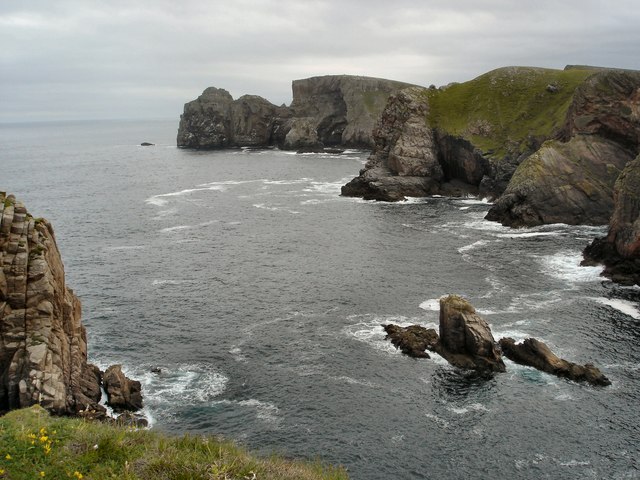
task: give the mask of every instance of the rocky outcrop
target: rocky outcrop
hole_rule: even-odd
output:
[[[202,95],[195,100],[186,104],[180,120],[177,141],[178,146],[197,149],[210,149],[243,146],[267,146],[273,144],[279,125],[279,119],[287,116],[286,109],[276,106],[259,96],[246,95],[234,100],[227,90],[210,87],[205,90]]]
[[[488,324],[476,312],[473,306],[463,298],[455,295],[451,295],[440,299],[440,319],[439,323],[440,343],[442,347],[443,356],[451,363],[458,366],[486,371],[496,371],[501,372],[505,371],[505,367]]]
[[[636,284],[640,285],[640,155],[633,160],[629,162],[615,183],[614,196],[615,209],[611,218],[608,234],[604,237],[595,239],[585,250],[583,264],[591,265],[599,263],[605,264],[604,275],[619,283],[631,285]]]
[[[579,382],[585,381],[594,385],[606,386],[611,384],[607,377],[596,367],[591,364],[579,365],[557,357],[543,342],[530,338],[518,345],[512,338],[504,338],[496,343],[489,327],[485,320],[478,316],[473,306],[465,299],[455,294],[440,298],[439,335],[435,330],[416,325],[406,327],[390,324],[382,326],[393,345],[407,355],[414,358],[430,358],[427,350],[437,353],[453,365],[460,368],[470,369],[485,373],[507,371],[501,354],[517,363],[530,366],[551,374]]]
[[[88,363],[86,331],[81,321],[81,303],[71,289],[66,286],[63,266],[52,226],[47,220],[31,216],[23,204],[10,195],[0,191],[0,410],[16,409],[36,404],[58,414],[90,414],[96,417],[104,416],[105,409],[99,403],[101,396],[101,372],[97,367]]]
[[[103,379],[103,384],[107,397],[107,404],[112,407],[115,411],[133,411],[141,409],[143,405],[142,399],[141,386],[140,382],[130,379],[122,372],[121,365],[112,365],[104,372]]]
[[[508,358],[517,363],[530,366],[542,371],[561,377],[580,382],[584,381],[594,385],[602,386],[606,386],[611,384],[608,378],[597,368],[591,364],[579,365],[557,357],[549,348],[546,344],[533,338],[525,339],[522,343],[518,344],[511,338],[503,338],[499,342],[501,348],[504,355]]]
[[[415,358],[429,358],[426,349],[435,352],[455,366],[461,368],[477,370],[483,372],[505,372],[505,366],[488,325],[485,320],[478,316],[471,304],[460,296],[452,295],[440,299],[440,315],[439,334],[434,330],[415,325],[407,327],[400,327],[396,325],[383,325],[389,339],[398,348],[404,353]]]
[[[568,142],[552,141],[546,142],[539,150],[524,161],[515,172],[506,190],[489,211],[486,218],[513,227],[558,223],[597,225],[607,224],[613,210],[613,188],[617,178],[627,163],[633,158],[631,153],[620,144],[600,137],[581,134],[573,137]]]
[[[374,149],[364,169],[341,190],[343,195],[395,202],[409,196],[445,195],[449,196],[476,195],[498,200],[486,218],[512,226],[531,226],[543,223],[606,224],[613,210],[613,186],[624,165],[636,156],[640,148],[640,73],[636,72],[572,67],[563,71],[516,67],[507,67],[490,72],[471,81],[438,89],[410,89],[391,96],[374,132]]]
[[[207,149],[235,147],[262,147],[277,146],[283,149],[313,151],[328,147],[361,148],[370,148],[373,144],[371,131],[390,94],[410,85],[401,82],[360,76],[337,75],[316,77],[293,81],[293,100],[290,107],[277,107],[261,97],[246,95],[236,100],[225,90],[211,87],[206,89],[199,98],[186,104],[180,121],[177,143],[180,147]]]
[[[511,179],[506,190],[489,212],[486,218],[511,226],[531,226],[546,223],[557,223],[602,225],[608,223],[614,207],[613,190],[616,179],[626,164],[640,152],[640,72],[600,71],[583,82],[576,90],[566,116],[565,124],[556,141],[546,143],[534,154],[521,163]]]

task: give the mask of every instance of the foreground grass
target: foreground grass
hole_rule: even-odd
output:
[[[348,478],[344,469],[274,457],[266,459],[253,456],[234,444],[211,437],[190,436],[170,437],[158,432],[121,427],[77,419],[53,417],[38,405],[31,408],[13,411],[0,418],[0,479],[22,480],[39,478],[62,479],[115,479],[235,480],[290,479],[311,480],[322,479],[339,480]]]

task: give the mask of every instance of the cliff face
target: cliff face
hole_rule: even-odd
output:
[[[92,410],[104,414],[104,408],[98,404],[101,397],[101,373],[97,367],[87,363],[87,348],[86,331],[81,322],[81,304],[71,289],[66,286],[63,266],[51,224],[47,220],[31,217],[23,204],[10,195],[0,191],[0,411],[25,407],[38,403],[48,410],[60,414],[72,414]]]
[[[277,107],[261,97],[246,95],[235,101],[225,89],[207,88],[199,98],[186,104],[180,122],[177,141],[178,146],[205,149],[249,146],[260,147],[277,146],[287,149],[320,149],[328,147],[370,148],[373,143],[371,131],[390,94],[410,85],[401,82],[365,77],[341,75],[316,77],[293,81],[293,100],[290,107]]]
[[[615,281],[626,284],[640,284],[640,155],[627,164],[615,183],[614,196],[615,207],[610,222],[609,230],[607,236],[595,239],[585,250],[584,254],[585,260],[582,264],[590,264],[603,263],[605,267],[604,274]]]
[[[640,72],[602,71],[590,77],[576,90],[557,141],[547,143],[518,167],[505,191],[486,217],[510,226],[529,226],[544,223],[592,224],[600,225],[608,223],[614,207],[613,194],[614,184],[625,165],[635,157],[640,150]]]
[[[435,159],[439,167],[426,174],[422,182],[429,186],[421,195],[440,194],[455,195],[478,194],[495,198],[502,193],[518,165],[539,147],[540,143],[560,132],[574,90],[591,72],[574,72],[516,67],[510,67],[492,71],[469,82],[452,85],[438,89],[434,87],[413,92],[411,101],[414,118],[408,123],[393,119],[393,110],[398,109],[393,96],[387,106],[390,114],[382,113],[378,130],[397,130],[387,135],[386,150],[393,151],[395,146],[387,144],[401,139],[416,146],[411,155],[419,162],[432,163]],[[381,164],[388,168],[387,177],[402,176],[404,172],[396,167],[392,157],[387,158],[377,146],[372,155],[371,167]],[[368,182],[367,175],[360,176],[344,188],[343,195],[360,196],[354,186]],[[382,195],[371,197],[383,200],[397,200],[407,196],[413,196],[416,191],[400,191],[393,197]],[[409,138],[417,134],[427,139],[420,144],[418,140]],[[396,179],[388,178],[385,183],[394,183]],[[376,174],[376,183],[384,181]]]
[[[400,200],[407,196],[475,194],[498,200],[486,218],[512,226],[529,226],[543,223],[602,224],[607,222],[613,210],[613,185],[626,163],[633,159],[640,149],[640,73],[628,71],[569,69],[563,71],[531,68],[509,67],[490,72],[472,81],[443,88],[405,90],[391,97],[374,132],[375,147],[365,169],[342,189],[343,195],[390,201]]]

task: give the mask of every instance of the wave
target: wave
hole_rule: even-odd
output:
[[[490,410],[486,407],[480,403],[474,403],[464,407],[455,407],[451,406],[447,409],[458,415],[463,415],[470,412],[489,412]]]
[[[260,209],[262,209],[272,211],[283,211],[292,214],[298,214],[301,212],[282,207],[274,206],[269,206],[263,203],[259,203],[261,204],[253,204],[253,207]]]
[[[155,195],[146,199],[145,202],[148,204],[158,206],[164,206],[169,202],[164,198],[169,197],[178,197],[188,195],[195,192],[204,191],[225,191],[225,184],[208,184],[210,185],[200,188],[194,188],[181,190],[179,191],[162,194]]]
[[[458,253],[463,253],[476,249],[476,248],[488,245],[490,242],[487,240],[479,240],[471,244],[458,248]]]
[[[602,270],[602,266],[591,267],[585,266],[581,266],[582,256],[581,252],[569,251],[562,251],[552,255],[537,257],[541,264],[543,273],[561,280],[574,283],[583,282],[593,282],[602,280],[601,274]]]
[[[640,320],[640,312],[639,307],[637,302],[619,299],[610,299],[603,297],[596,298],[589,298],[596,302],[601,304],[606,305],[622,313],[636,319]]]
[[[213,224],[218,222],[218,220],[210,220],[212,221],[203,222],[196,225],[179,225],[171,227],[162,228],[159,232],[165,233],[169,233],[179,231],[195,229],[204,227],[209,226]]]

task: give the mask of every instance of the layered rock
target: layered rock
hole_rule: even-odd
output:
[[[614,196],[615,209],[611,218],[608,234],[604,237],[595,239],[585,250],[583,264],[590,264],[603,263],[605,267],[603,274],[620,283],[627,284],[640,284],[640,155],[633,160],[629,162],[615,183]]]
[[[502,338],[499,343],[503,353],[506,357],[517,363],[530,366],[542,371],[561,377],[580,382],[584,381],[594,385],[603,386],[607,386],[611,384],[609,380],[598,368],[591,364],[580,365],[560,358],[553,353],[546,344],[536,339],[532,338],[525,339],[522,343],[518,344],[511,338]]]
[[[613,188],[620,171],[640,152],[640,73],[624,71],[600,71],[589,78],[579,86],[574,95],[566,117],[565,124],[556,141],[544,144],[541,149],[521,164],[515,172],[505,192],[488,213],[487,218],[511,226],[530,226],[546,223],[557,223],[602,225],[607,223],[613,211]]]
[[[206,89],[199,98],[186,104],[180,122],[177,140],[178,147],[208,149],[234,147],[264,147],[275,146],[291,150],[321,150],[326,147],[370,148],[373,144],[371,131],[390,94],[410,85],[401,82],[360,76],[337,75],[316,77],[293,81],[293,100],[290,107],[277,107],[261,97],[245,95],[235,101],[226,90],[211,87]]]
[[[486,218],[513,227],[558,223],[597,225],[607,224],[613,210],[613,188],[617,178],[627,163],[633,158],[631,152],[619,144],[595,135],[580,134],[571,138],[568,142],[552,141],[546,142],[539,150],[524,161],[515,172],[506,190],[489,211]]]
[[[52,226],[47,220],[31,216],[23,204],[10,195],[0,192],[0,411],[25,407],[38,403],[47,409],[58,414],[77,414],[88,411],[99,417],[104,415],[104,407],[98,404],[101,397],[101,372],[97,367],[87,362],[87,343],[86,332],[81,320],[81,303],[71,289],[66,286],[63,266]]]

